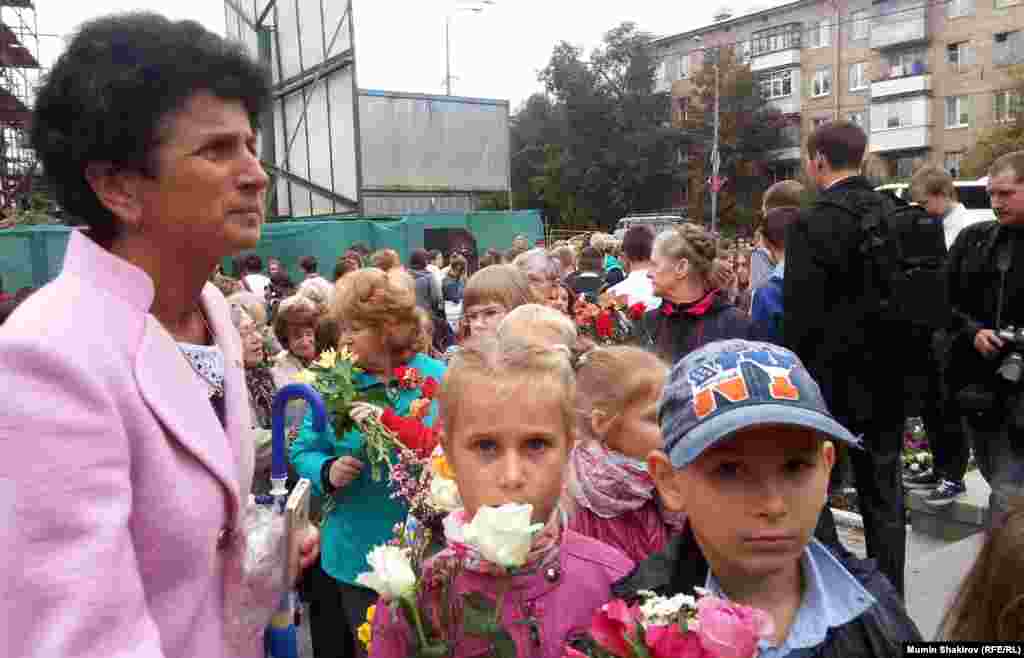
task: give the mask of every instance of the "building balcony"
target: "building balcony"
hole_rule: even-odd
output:
[[[872,131],[870,135],[869,152],[878,153],[893,151],[928,148],[930,144],[930,133],[931,127],[927,125],[887,129],[877,131]]]
[[[889,14],[877,17],[872,21],[870,37],[870,46],[874,49],[883,49],[928,41],[926,14],[924,8],[912,9],[897,9],[889,10]]]
[[[931,75],[926,73],[873,81],[871,85],[871,95],[872,99],[894,96],[901,96],[930,93],[931,89]]]
[[[756,72],[786,67],[799,67],[801,59],[799,48],[791,48],[753,56],[750,61],[750,67],[752,72]]]
[[[801,160],[801,148],[798,146],[791,146],[783,148],[771,150],[766,153],[768,159],[772,161],[782,162],[789,161],[797,161]]]
[[[800,112],[800,97],[799,93],[794,93],[789,96],[780,98],[766,100],[766,105],[777,110],[783,114],[795,114]]]

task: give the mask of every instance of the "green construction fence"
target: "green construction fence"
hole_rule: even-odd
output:
[[[446,229],[465,229],[474,236],[479,253],[488,248],[508,249],[516,235],[523,234],[534,244],[545,236],[539,210],[463,213],[436,213],[412,215],[399,218],[367,218],[336,220],[329,217],[264,224],[260,242],[255,249],[243,253],[255,253],[265,260],[273,256],[281,259],[294,278],[298,277],[297,260],[310,254],[319,260],[321,273],[330,274],[338,257],[353,243],[363,241],[374,250],[385,248],[395,249],[405,262],[413,249],[420,248],[442,248],[437,241],[444,239]],[[13,291],[23,287],[40,287],[59,274],[70,233],[75,227],[43,225],[0,230],[0,272],[4,290]],[[225,260],[225,270],[231,272],[230,260]]]

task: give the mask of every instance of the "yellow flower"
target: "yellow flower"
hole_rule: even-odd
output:
[[[357,633],[359,641],[369,650],[370,645],[372,638],[372,629],[370,623],[364,623],[358,628]]]
[[[366,618],[366,622],[370,624],[374,622],[376,605],[372,605],[367,609]]]
[[[324,351],[319,358],[314,364],[318,367],[324,369],[333,369],[338,359],[338,353],[333,348]]]
[[[347,346],[342,348],[340,352],[337,353],[337,357],[345,361],[353,362],[356,360],[356,356]]]
[[[455,474],[454,470],[446,459],[445,455],[442,454],[433,458],[432,463],[432,469],[435,475],[444,479],[453,480],[455,479]]]
[[[316,379],[316,375],[308,369],[304,369],[298,373],[294,377],[294,381],[298,383],[311,385],[315,383]]]

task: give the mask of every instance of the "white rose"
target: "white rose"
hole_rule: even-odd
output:
[[[357,583],[363,586],[374,590],[386,600],[411,599],[416,583],[416,577],[411,565],[407,552],[399,547],[386,545],[374,547],[368,555],[366,560],[373,571],[360,574],[357,578]]]
[[[435,476],[431,478],[430,489],[430,502],[432,506],[441,511],[446,512],[450,512],[462,507],[462,502],[456,482],[449,479]]]
[[[479,550],[483,558],[506,569],[521,567],[527,559],[534,534],[543,528],[543,524],[531,524],[532,505],[507,504],[497,508],[483,506],[477,512],[472,522],[464,528],[465,542]]]

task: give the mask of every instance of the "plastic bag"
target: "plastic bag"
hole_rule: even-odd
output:
[[[285,517],[283,512],[276,511],[274,505],[258,505],[250,501],[243,524],[239,530],[242,536],[236,541],[236,560],[226,577],[225,594],[225,635],[231,655],[244,656],[260,655],[265,630],[286,594],[285,581]]]

